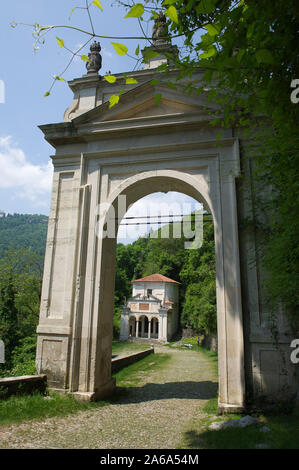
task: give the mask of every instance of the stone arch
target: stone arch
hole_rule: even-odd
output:
[[[196,140],[193,123],[188,134],[174,125],[171,136],[169,130],[155,143],[139,131],[132,148],[126,139],[131,138],[127,130],[117,141],[117,149],[113,148],[115,134],[111,134],[104,147],[101,142],[93,143],[79,158],[67,155],[55,158],[52,209],[49,227],[40,318],[37,354],[38,371],[48,373],[50,386],[94,399],[100,398],[112,392],[114,385],[111,375],[112,315],[113,310],[116,232],[112,238],[103,238],[104,226],[107,221],[107,207],[119,210],[119,196],[126,196],[125,212],[129,205],[146,195],[155,192],[177,191],[188,195],[200,202],[211,212],[213,218],[216,250],[216,282],[219,361],[219,409],[243,409],[245,398],[243,328],[242,316],[235,178],[238,174],[238,141],[232,138],[224,139],[220,147],[215,148],[215,139],[211,141]],[[99,204],[105,205],[104,216],[99,219]]]
[[[147,315],[143,314],[138,316],[139,326],[139,337],[142,338],[147,338],[148,332],[148,326],[149,320]]]
[[[129,324],[128,322],[129,330],[129,336],[135,337],[136,335],[136,317],[133,315],[131,315],[129,319]]]
[[[152,317],[152,323],[151,334],[151,338],[156,339],[160,338],[159,337],[159,319],[156,317]]]

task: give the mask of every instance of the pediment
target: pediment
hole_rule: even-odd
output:
[[[170,88],[165,84],[153,85],[148,82],[136,87],[120,96],[119,103],[109,110],[109,102],[104,103],[89,111],[73,119],[74,124],[100,123],[133,119],[151,118],[152,117],[180,115],[188,113],[199,113],[206,114],[210,111],[215,111],[218,107],[208,102],[207,93],[204,93],[198,96],[193,95],[189,96],[182,86],[177,86],[176,89]],[[160,94],[161,99],[158,105],[156,102],[155,97]]]

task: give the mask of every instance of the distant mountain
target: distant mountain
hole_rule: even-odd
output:
[[[42,255],[45,253],[46,241],[48,222],[48,216],[42,215],[20,214],[8,214],[6,215],[2,212],[0,212],[0,259],[9,248],[30,248],[34,251]]]

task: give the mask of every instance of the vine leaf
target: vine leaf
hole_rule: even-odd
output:
[[[118,55],[123,56],[127,53],[128,49],[124,44],[111,42],[111,43]]]
[[[203,59],[209,58],[215,55],[216,53],[217,52],[215,47],[214,46],[210,46],[212,47],[209,47],[207,51],[204,52],[199,56]]]
[[[150,48],[148,49],[147,49],[144,55],[144,62],[146,62],[153,58],[160,56],[161,54],[156,51],[155,51]]]
[[[202,1],[198,3],[200,4],[195,8],[197,14],[204,14],[213,13],[213,12],[215,9],[215,0],[200,0]]]
[[[98,7],[102,12],[103,10],[103,8],[100,1],[98,0],[93,0],[93,2],[92,2],[94,6]]]
[[[112,95],[109,100],[109,108],[111,108],[116,105],[119,101],[119,98],[121,98],[117,95]]]
[[[69,18],[70,19],[73,13],[76,8],[77,7],[73,7],[70,13]]]
[[[104,76],[104,78],[107,82],[111,83],[115,83],[116,79],[117,78],[113,75],[106,75],[108,76]]]
[[[176,8],[172,5],[166,10],[165,11],[165,15],[169,17],[171,21],[177,24],[178,24],[178,16]]]
[[[63,39],[56,37],[57,42],[60,47],[64,47],[64,43]]]
[[[218,35],[220,31],[220,27],[218,25],[214,24],[207,24],[203,26],[207,29],[209,35],[213,37],[214,36]]]
[[[134,5],[124,18],[128,18],[131,17],[135,18],[139,18],[143,15],[144,11],[144,7],[142,4],[138,3]]]
[[[90,61],[88,57],[89,56],[87,56],[83,54],[82,56],[81,54],[81,59],[84,61],[89,62]]]
[[[135,79],[131,77],[130,77],[126,79],[126,84],[138,84],[138,81]]]
[[[157,105],[157,107],[160,103],[162,98],[162,94],[161,93],[157,93],[154,95],[155,105]]]

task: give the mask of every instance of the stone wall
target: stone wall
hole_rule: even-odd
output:
[[[182,331],[182,338],[190,338],[196,336],[196,332],[190,327],[191,328],[183,328]]]
[[[112,359],[111,365],[111,369],[112,373],[114,373],[127,366],[140,360],[149,355],[154,353],[154,348],[151,348],[144,351],[141,351],[130,355],[124,356],[118,358]]]
[[[257,182],[255,176],[255,146],[254,139],[245,140],[242,136],[240,142],[240,155],[243,178],[236,181],[237,193],[237,206],[239,226],[240,269],[241,281],[244,342],[244,360],[246,380],[247,398],[248,402],[259,400],[274,402],[294,399],[299,386],[299,375],[294,364],[290,360],[290,345],[294,336],[289,327],[286,314],[283,308],[277,308],[273,313],[272,306],[268,303],[265,282],[267,275],[263,262],[263,231],[250,222],[254,220],[262,225],[267,224],[268,210],[261,211],[255,204],[255,194],[266,201],[272,197],[271,188],[263,186],[261,182]],[[271,322],[275,317],[274,326]]]
[[[207,349],[216,353],[218,352],[218,345],[217,336],[215,335],[204,335],[201,341],[201,346]]]
[[[0,379],[0,399],[5,399],[12,395],[31,394],[38,392],[45,395],[47,384],[47,376],[44,374],[40,375],[24,376],[4,378]]]

